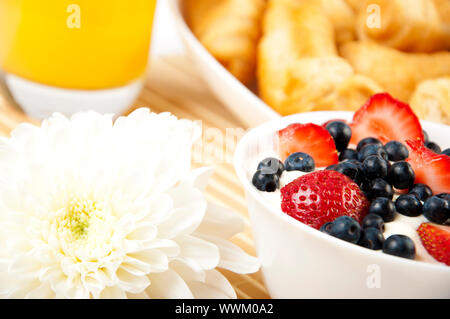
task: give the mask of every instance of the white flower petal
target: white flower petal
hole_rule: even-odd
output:
[[[29,123],[20,123],[11,133],[11,141],[16,147],[24,149],[35,144],[39,141],[41,134],[41,129],[36,126]],[[8,140],[3,140],[0,144],[1,145],[3,141],[10,144]],[[0,149],[3,147],[0,145]],[[3,156],[3,151],[2,154]]]
[[[200,190],[203,191],[206,189],[208,182],[214,171],[212,168],[208,167],[201,167],[191,171],[186,180],[181,182],[195,187]]]
[[[157,273],[162,272],[168,269],[169,259],[165,253],[157,249],[149,249],[147,250],[142,250],[128,255],[124,260],[121,266],[122,268],[126,269],[131,273],[137,275],[142,275],[155,272]]]
[[[221,206],[208,202],[208,205],[205,216],[202,222],[196,231],[196,233],[207,234],[207,235],[218,236],[222,238],[227,239],[240,232],[244,231],[244,223],[243,218],[236,213],[229,210]]]
[[[115,287],[106,287],[101,293],[100,298],[105,299],[124,299],[128,296],[127,295],[123,290],[118,287],[114,286]]]
[[[95,276],[99,281],[103,283],[104,286],[111,286],[115,284],[116,279],[115,272],[115,268],[117,268],[113,266],[111,267],[105,267],[101,269],[99,269],[95,272]]]
[[[48,283],[44,283],[42,284],[36,288],[29,291],[25,296],[25,298],[30,299],[35,299],[37,298],[42,299],[42,298],[46,299],[50,299],[55,297],[55,295],[50,286]]]
[[[81,280],[79,275],[71,280],[62,276],[52,282],[50,282],[52,291],[55,291],[56,297],[58,299],[66,298],[73,299],[86,299],[90,298],[90,294],[87,288],[81,284]]]
[[[260,263],[257,258],[251,256],[247,254],[239,247],[228,241],[221,238],[205,235],[201,235],[200,237],[216,245],[219,249],[220,257],[220,261],[218,267],[222,268],[241,274],[253,273],[257,271],[260,267]]]
[[[94,297],[94,298],[98,298],[101,292],[104,288],[104,282],[101,281],[99,276],[96,276],[95,272],[87,275],[82,276],[81,280],[82,284]]]
[[[178,256],[180,253],[180,248],[177,242],[173,241],[174,240],[162,239],[157,239],[152,242],[145,245],[145,249],[156,249],[163,252],[165,254],[170,258],[173,257]]]
[[[211,269],[215,268],[218,264],[220,260],[219,249],[215,245],[208,242],[204,240],[191,236],[181,236],[183,237],[177,238],[180,249],[180,253],[179,258],[186,260],[192,261],[196,263],[204,269]]]
[[[158,229],[159,231],[159,236],[170,239],[176,236],[191,234],[201,223],[205,213],[207,205],[207,203],[200,191],[194,188],[185,186],[180,186],[171,191],[172,198],[174,198],[174,210],[169,218],[159,225]]]
[[[193,281],[197,281],[204,282],[206,274],[205,275],[205,270],[200,267],[197,263],[189,259],[185,260],[178,258],[170,262],[170,268],[177,272],[186,282]]]
[[[137,276],[130,273],[124,269],[122,268],[118,268],[120,269],[116,272],[119,281],[118,283],[118,287],[126,291],[126,292],[135,293],[141,293],[150,283],[149,279],[145,276]]]
[[[136,276],[143,276],[151,272],[152,266],[151,264],[144,262],[136,258],[133,258],[129,256],[125,256],[123,263],[120,265],[120,269],[121,268],[132,274]]]
[[[154,239],[155,238],[158,231],[158,228],[152,223],[148,222],[144,222],[142,223],[137,223],[133,230],[127,235],[127,239],[132,240],[150,241]]]
[[[146,292],[144,291],[142,292],[137,294],[127,293],[126,294],[126,298],[129,299],[148,299],[150,298]]]
[[[187,299],[194,298],[188,286],[185,282],[175,271],[171,270],[166,270],[168,271],[158,274],[150,275],[151,285],[146,289],[146,293],[148,294],[150,298],[159,299],[167,298],[172,299]]]
[[[36,262],[35,258],[33,257],[29,254],[26,254],[19,256],[11,263],[9,267],[9,271],[19,273],[23,272],[24,273],[33,273],[33,272],[37,273],[39,270],[41,265],[40,264]]]
[[[115,126],[122,127],[127,127],[129,122],[132,122],[133,128],[138,127],[143,135],[154,137],[154,141],[158,142],[153,144],[153,152],[166,155],[164,159],[156,163],[155,171],[156,173],[153,188],[156,191],[162,191],[167,190],[174,186],[179,180],[184,178],[188,173],[190,166],[190,156],[192,144],[200,135],[200,128],[192,122],[183,120],[178,120],[173,116],[168,113],[162,113],[157,116],[159,121],[152,121],[151,125],[142,121],[148,111],[143,109],[135,111],[126,117],[122,117],[117,120]],[[157,115],[149,114],[150,119]]]
[[[148,213],[142,220],[144,222],[149,222],[153,224],[158,225],[170,217],[173,207],[173,201],[171,196],[167,194],[159,194],[150,200],[151,201]]]
[[[198,227],[198,225],[201,221],[202,213],[201,211],[184,208],[180,208],[174,210],[170,218],[160,225],[158,229],[160,236],[165,238],[172,239],[177,236],[190,234],[194,230]]]
[[[16,286],[12,289],[9,290],[6,298],[13,299],[23,299],[27,296],[28,292],[32,291],[36,289],[40,286],[40,282],[38,280],[34,279],[35,280],[20,280],[13,282]]]
[[[199,282],[189,282],[189,286],[195,298],[204,299],[236,299],[236,294],[233,288],[228,281],[222,274],[215,270],[210,270],[206,272],[206,279],[205,283]]]
[[[7,171],[3,170],[3,169],[8,168],[13,169],[15,163],[21,161],[20,156],[13,144],[9,141],[2,138],[0,140],[0,156],[1,160],[0,164],[2,168],[3,168],[0,175],[1,179],[6,182],[5,178],[11,173],[11,170]],[[28,126],[21,126],[19,132],[23,132],[21,131],[27,130]],[[23,134],[26,135],[28,134]]]

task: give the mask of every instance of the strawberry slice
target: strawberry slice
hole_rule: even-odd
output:
[[[277,132],[280,156],[283,161],[291,154],[297,152],[303,152],[308,154],[314,158],[317,167],[323,167],[338,163],[338,153],[333,139],[329,132],[324,128],[318,125],[311,123],[304,124],[294,123]]]
[[[450,266],[450,227],[446,226],[438,226],[427,223],[422,223],[417,230],[418,235],[421,239],[423,245],[429,254],[438,261],[444,263],[448,266]]]
[[[372,96],[365,105],[364,105],[354,114],[353,121],[350,125],[352,129],[352,137],[350,143],[355,145],[364,138],[369,137],[376,137],[384,143],[394,140],[399,141],[403,143],[407,140],[424,140],[422,129],[419,120],[408,104],[398,101],[386,93],[380,93]]]
[[[325,223],[333,221],[338,217],[346,215],[353,218],[361,223],[368,211],[370,203],[364,195],[356,183],[352,181],[349,177],[338,172],[329,170],[323,170],[307,174],[300,177],[285,186],[281,190],[281,208],[283,212],[300,221],[312,227],[318,229]]]
[[[406,142],[410,150],[409,158],[406,161],[410,163],[415,173],[416,178],[414,183],[422,183],[429,186],[435,194],[442,193],[450,193],[450,157],[443,154],[437,154],[428,148],[419,140]]]

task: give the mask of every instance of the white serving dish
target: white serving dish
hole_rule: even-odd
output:
[[[183,15],[181,4],[182,0],[169,0],[169,4],[173,15],[175,19],[178,31],[184,43],[188,53],[202,75],[205,81],[214,93],[242,123],[250,127],[258,125],[269,120],[282,117],[266,104],[258,97],[225,69],[202,45],[193,34],[187,25]]]
[[[242,138],[237,147],[234,165],[240,181],[244,187],[258,256],[262,264],[262,275],[272,298],[450,298],[450,267],[439,264],[432,264],[391,256],[354,245],[327,235],[300,222],[276,209],[254,188],[249,179],[248,170],[256,169],[248,166],[262,148],[256,145],[263,145],[275,131],[295,122],[320,124],[328,120],[338,118],[351,120],[352,112],[314,112],[294,115],[271,121],[251,130]],[[429,134],[431,139],[445,148],[450,146],[450,126],[424,122],[423,127]]]

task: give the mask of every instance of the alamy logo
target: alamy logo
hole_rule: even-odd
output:
[[[366,284],[369,289],[377,288],[381,288],[381,269],[379,265],[375,264],[369,264],[366,270],[369,275],[366,280]]]
[[[375,28],[380,29],[381,27],[381,9],[379,5],[374,4],[370,4],[369,6],[368,4],[367,11],[366,9],[367,15],[366,24],[368,28]]]
[[[81,9],[79,5],[77,4],[69,4],[67,8],[66,12],[70,14],[67,19],[66,22],[68,28],[71,29],[77,28],[81,28]]]

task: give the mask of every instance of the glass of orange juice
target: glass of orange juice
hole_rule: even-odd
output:
[[[67,114],[82,110],[92,109],[108,113],[119,113],[132,103],[137,96],[142,86],[142,79],[147,65],[151,36],[151,32],[156,0],[0,0],[0,70],[2,70],[4,83],[13,99],[30,115],[40,118],[46,117],[56,111]]]

